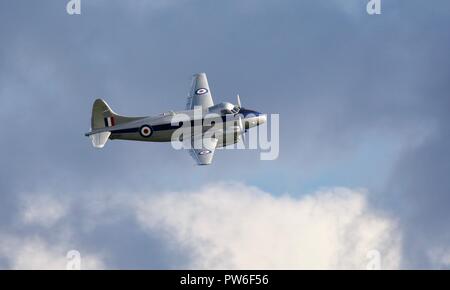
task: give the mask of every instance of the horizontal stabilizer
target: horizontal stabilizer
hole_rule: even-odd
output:
[[[103,148],[111,134],[112,133],[108,131],[106,132],[102,132],[90,135],[89,137],[91,138],[93,146],[96,148]]]

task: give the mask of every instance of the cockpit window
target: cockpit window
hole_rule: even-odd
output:
[[[237,114],[240,110],[241,109],[237,106],[234,106],[230,104],[225,106],[220,111],[220,112],[222,115],[233,114]]]
[[[235,114],[239,112],[240,108],[236,106],[234,106],[234,107],[231,111],[231,113]]]

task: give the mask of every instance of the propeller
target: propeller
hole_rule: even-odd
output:
[[[246,132],[245,128],[243,124],[242,118],[242,114],[239,114],[238,117],[238,122],[240,133],[240,134],[242,137],[244,142],[246,141],[245,138],[245,132]],[[240,110],[241,107],[241,103],[239,93],[237,96],[237,105]]]

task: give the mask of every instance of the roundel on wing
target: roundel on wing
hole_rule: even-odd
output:
[[[208,89],[204,88],[200,88],[196,90],[195,93],[197,95],[202,95],[208,93]]]
[[[147,137],[151,136],[152,132],[152,130],[149,125],[145,125],[140,128],[140,135],[143,137]]]

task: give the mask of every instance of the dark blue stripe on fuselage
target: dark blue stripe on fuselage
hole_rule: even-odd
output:
[[[174,124],[168,123],[149,126],[151,127],[153,131],[158,131],[173,130],[181,128],[183,126],[183,122],[181,121],[180,120],[179,124]],[[116,130],[112,130],[111,133],[116,134],[131,133],[135,133],[139,132],[140,128],[141,127],[135,127],[137,128],[122,129]],[[196,126],[200,126],[200,120],[196,121],[192,120],[190,122],[190,127]],[[201,126],[202,125],[204,124],[204,120],[203,118]],[[222,117],[223,121],[224,122],[225,117]],[[214,125],[212,120],[212,124],[210,125]]]
[[[139,127],[137,128],[122,129],[116,130],[112,130],[111,133],[114,134],[132,133],[140,132],[139,131],[140,128]]]
[[[156,125],[150,125],[153,131],[175,130],[181,128],[183,125],[183,121],[180,121],[179,124],[168,123]],[[135,128],[123,129],[116,130],[112,130],[111,133],[115,134],[132,133],[136,133],[140,131],[140,126]],[[259,116],[260,113],[250,110],[244,109],[242,108],[238,113],[241,114],[245,117],[243,118]],[[223,123],[228,122],[236,121],[230,115],[226,116],[221,116],[222,121]],[[200,120],[190,120],[190,127],[196,126],[200,126]],[[214,119],[219,117],[214,117],[209,119],[208,123],[212,126],[214,125]],[[205,124],[205,119],[202,119],[201,125]],[[106,123],[106,118],[105,121]]]

